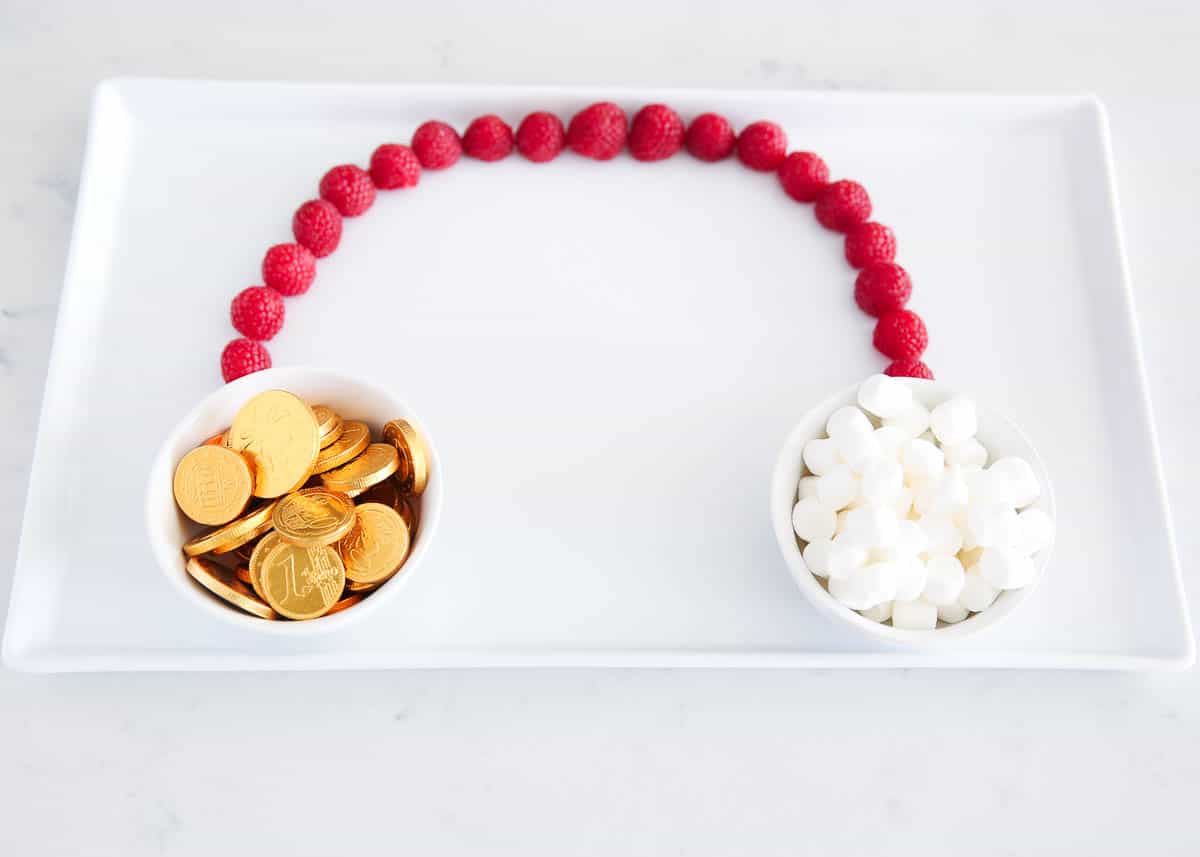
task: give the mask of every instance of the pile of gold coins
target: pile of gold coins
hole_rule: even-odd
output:
[[[199,584],[235,608],[263,619],[313,619],[352,607],[402,568],[420,522],[420,498],[429,477],[429,455],[423,439],[406,420],[393,420],[383,425],[381,442],[373,442],[367,423],[343,418],[326,405],[311,405],[287,391],[273,390],[256,395],[241,408],[229,429],[187,453],[177,465],[173,484],[175,500],[185,516],[211,529],[183,544],[187,571]]]

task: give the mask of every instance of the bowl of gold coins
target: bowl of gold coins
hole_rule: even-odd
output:
[[[146,504],[147,527],[156,558],[171,584],[190,601],[214,615],[243,626],[276,633],[295,634],[344,627],[395,595],[420,565],[436,529],[442,497],[440,469],[428,435],[401,401],[379,386],[330,370],[284,368],[262,371],[242,378],[212,393],[178,424],[159,450],[149,477]]]

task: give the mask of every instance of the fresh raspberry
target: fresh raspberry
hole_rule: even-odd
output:
[[[564,148],[565,140],[565,131],[561,120],[553,114],[546,112],[535,112],[526,116],[518,127],[515,138],[518,151],[527,159],[537,164],[553,160]]]
[[[425,169],[438,170],[448,168],[457,162],[462,152],[461,141],[456,131],[448,124],[434,120],[424,123],[415,130],[410,146]]]
[[[468,126],[462,137],[462,147],[465,155],[487,162],[496,161],[508,156],[512,152],[514,143],[512,129],[498,116],[489,114],[473,120]]]
[[[840,180],[829,185],[820,195],[816,201],[814,213],[818,221],[827,228],[835,231],[844,232],[868,219],[872,208],[868,194],[861,184],[850,180]]]
[[[315,256],[305,247],[296,243],[273,245],[265,254],[262,264],[262,276],[264,284],[285,296],[293,296],[305,293],[314,281],[316,273]]]
[[[222,351],[221,360],[221,370],[223,379],[227,383],[248,374],[270,368],[272,364],[270,354],[262,344],[249,339],[239,338],[229,342]]]
[[[625,114],[618,105],[611,102],[599,102],[585,108],[572,117],[567,130],[566,145],[578,154],[597,160],[606,161],[616,157],[625,145],[628,126]]]
[[[319,186],[319,194],[321,198],[333,204],[342,216],[347,217],[359,216],[370,208],[375,199],[375,187],[368,173],[356,165],[346,164],[337,166],[329,170],[321,180]]]
[[[678,113],[668,106],[660,104],[652,104],[642,108],[634,115],[629,135],[629,145],[632,156],[639,161],[657,161],[671,157],[680,150],[684,136],[684,125]]]
[[[742,163],[757,171],[775,171],[785,159],[787,146],[786,132],[778,125],[768,121],[757,121],[744,128],[737,139],[737,154]]]
[[[863,268],[876,263],[892,262],[896,254],[896,241],[893,231],[885,225],[873,222],[865,222],[852,227],[847,231],[844,248],[847,261],[854,267]]]
[[[235,297],[231,304],[231,320],[234,328],[248,339],[262,341],[270,340],[282,328],[284,320],[284,302],[282,296],[272,288],[263,286],[247,287]]]
[[[910,297],[912,288],[910,277],[902,267],[892,262],[880,262],[866,267],[858,275],[855,285],[854,295],[856,303],[868,315],[879,317],[888,312],[903,308]]]
[[[875,328],[873,340],[875,348],[886,356],[894,360],[918,360],[928,345],[928,336],[925,324],[917,314],[907,309],[898,309],[886,313],[879,318]]]
[[[923,362],[919,360],[895,360],[885,370],[885,374],[894,377],[908,377],[934,380],[934,375],[931,369]]]
[[[778,169],[778,177],[783,188],[788,195],[799,202],[814,202],[827,186],[829,175],[828,168],[822,159],[815,154],[807,152],[793,152],[787,156]]]
[[[736,141],[736,136],[728,120],[718,114],[704,113],[693,119],[687,130],[685,144],[688,151],[693,157],[706,162],[714,162],[722,160],[732,154]]]
[[[342,218],[337,209],[330,203],[324,200],[309,200],[300,206],[293,218],[293,232],[297,242],[307,248],[316,258],[322,258],[334,252],[339,244],[342,232]]]
[[[378,189],[396,189],[414,187],[419,183],[421,168],[420,162],[414,152],[407,146],[389,143],[380,145],[371,156],[369,173],[374,184]]]

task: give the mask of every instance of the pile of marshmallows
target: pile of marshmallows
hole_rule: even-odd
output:
[[[800,478],[792,520],[795,533],[803,543],[803,560],[814,575],[827,580],[828,592],[841,603],[875,621],[906,629],[934,630],[939,619],[951,625],[988,608],[1002,591],[1031,584],[1037,570],[1032,556],[1049,546],[1054,528],[1048,515],[1039,508],[1028,508],[1042,493],[1029,462],[1019,457],[1004,457],[987,466],[988,450],[976,439],[977,417],[974,401],[955,396],[930,410],[915,400],[907,381],[878,374],[864,381],[857,394],[859,406],[837,409],[827,421],[827,437],[811,440],[802,451],[807,474]]]

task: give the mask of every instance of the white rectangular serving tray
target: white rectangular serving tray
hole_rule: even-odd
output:
[[[1181,668],[1195,653],[1173,543],[1121,242],[1104,110],[1093,98],[229,83],[133,80],[98,87],[4,641],[5,663],[24,670],[284,669],[532,665],[687,666]],[[178,597],[155,566],[143,533],[142,502],[148,463],[171,425],[219,382],[218,353],[230,336],[228,299],[258,278],[264,248],[290,238],[290,216],[332,164],[366,161],[377,143],[407,140],[420,121],[436,116],[462,129],[472,117],[494,111],[513,124],[535,108],[565,116],[601,97],[635,107],[666,100],[687,116],[716,109],[739,126],[763,117],[782,123],[794,148],[821,152],[837,177],[855,177],[871,191],[877,218],[893,227],[933,341],[926,358],[941,378],[1015,418],[1035,441],[1053,477],[1059,512],[1057,545],[1044,582],[1011,621],[945,655],[880,647],[820,618],[800,596],[773,541],[766,503],[773,460],[792,423],[812,404],[884,365],[870,345],[872,322],[855,308],[841,241],[782,193],[773,176],[681,156],[662,163],[591,162],[567,153],[551,164],[463,162],[407,191],[382,193],[368,215],[348,222],[340,250],[321,263],[312,292],[288,302],[286,329],[269,345],[277,365],[314,364],[354,371],[385,382],[413,407],[436,439],[445,469],[445,514],[426,566],[396,602],[347,633],[302,641],[258,635],[223,625]]]

